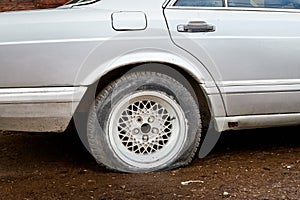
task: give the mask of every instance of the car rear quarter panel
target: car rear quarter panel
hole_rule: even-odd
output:
[[[13,12],[0,13],[0,58],[1,62],[0,87],[24,87],[57,86],[76,85],[75,79],[79,69],[86,58],[95,47],[115,34],[110,25],[110,12],[101,10],[87,9],[53,9],[55,10],[39,11]]]

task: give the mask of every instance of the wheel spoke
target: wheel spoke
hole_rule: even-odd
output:
[[[149,100],[139,100],[127,106],[118,120],[118,130],[119,138],[126,149],[137,154],[147,155],[158,151],[162,149],[168,142],[172,134],[172,124],[168,110],[163,106],[160,103]],[[162,136],[156,137],[159,132]],[[146,130],[145,134],[142,132]]]

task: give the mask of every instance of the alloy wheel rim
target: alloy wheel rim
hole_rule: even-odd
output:
[[[133,166],[146,169],[156,167],[164,164],[168,162],[178,155],[186,139],[187,131],[187,122],[183,111],[178,103],[170,96],[162,92],[152,91],[139,91],[132,94],[128,95],[117,102],[111,112],[107,129],[109,142],[114,153],[125,163]]]

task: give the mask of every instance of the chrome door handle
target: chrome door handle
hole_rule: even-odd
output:
[[[212,32],[216,31],[216,27],[213,25],[208,24],[204,21],[190,21],[188,24],[184,25],[178,25],[177,29],[179,33],[180,32],[208,32]]]

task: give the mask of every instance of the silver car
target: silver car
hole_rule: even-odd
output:
[[[200,150],[204,148],[202,155],[209,151],[218,139],[218,133],[228,130],[235,130],[300,124],[300,9],[300,0],[123,0],[74,0],[56,9],[30,11],[8,12],[0,13],[0,130],[44,132],[64,132],[72,119],[83,142],[97,161],[109,169],[125,172],[141,172],[165,170],[187,165],[199,150],[200,139],[204,140]]]

